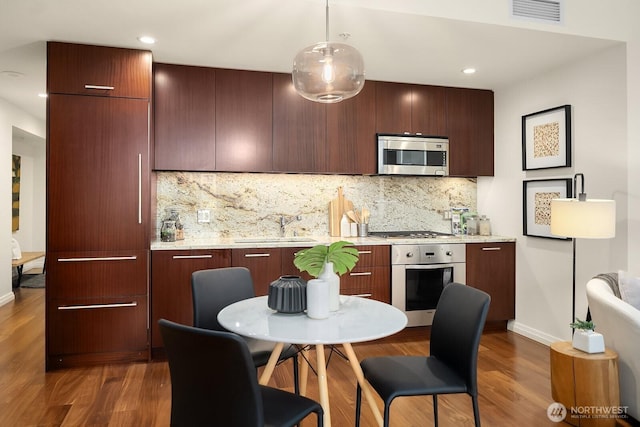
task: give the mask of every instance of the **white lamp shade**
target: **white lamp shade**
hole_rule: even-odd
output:
[[[551,203],[550,233],[555,235],[576,238],[583,238],[602,239],[615,237],[616,210],[615,205],[615,201],[611,200],[591,199],[584,201],[580,201],[576,199],[553,199]]]
[[[301,96],[312,101],[324,103],[335,103],[353,97],[361,91],[365,83],[364,62],[359,52],[354,48],[346,44],[322,42],[315,45],[307,47],[300,51],[294,59],[292,77],[295,89]]]

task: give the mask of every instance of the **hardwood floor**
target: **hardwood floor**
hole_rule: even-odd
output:
[[[23,289],[16,290],[16,301],[0,308],[0,426],[169,426],[171,390],[168,366],[164,361],[44,372],[44,289]],[[494,332],[483,335],[479,358],[479,404],[483,426],[558,426],[547,418],[546,411],[551,399],[549,372],[549,348],[511,332]],[[333,427],[352,426],[354,421],[355,380],[347,362],[334,354],[331,358],[328,370]],[[354,350],[360,359],[370,356],[392,354],[428,354],[428,345],[425,328],[410,328],[395,336],[374,342],[354,345]],[[400,427],[433,425],[431,397],[412,397],[395,399],[391,412],[391,425]],[[474,425],[470,398],[465,394],[439,397],[439,419],[441,427]],[[270,385],[293,389],[289,362],[277,368]],[[363,403],[362,426],[375,426],[373,417],[367,405]],[[317,399],[317,381],[310,371],[308,388],[309,396]],[[302,426],[308,427],[316,424],[311,416]]]

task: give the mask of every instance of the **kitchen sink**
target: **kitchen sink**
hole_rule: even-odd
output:
[[[305,237],[284,237],[280,238],[240,238],[233,241],[236,243],[272,243],[293,242],[315,242],[316,240],[311,238]]]

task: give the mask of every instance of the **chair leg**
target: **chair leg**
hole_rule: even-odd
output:
[[[438,413],[437,396],[435,393],[433,396],[433,402],[434,420],[434,426],[437,427],[438,425]]]
[[[297,354],[292,357],[293,366],[293,370],[294,390],[295,394],[298,395],[300,394],[299,379],[298,366],[299,368],[298,362],[298,358]]]
[[[477,396],[471,396],[472,398],[472,402],[474,414],[475,427],[480,427],[481,425]]]
[[[360,425],[361,400],[361,396],[362,392],[361,389],[360,384],[358,381],[357,383],[356,398],[355,419],[355,427],[359,427]]]

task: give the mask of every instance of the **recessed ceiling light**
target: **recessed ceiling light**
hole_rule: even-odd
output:
[[[467,67],[469,68],[465,68],[461,71],[465,74],[472,74],[476,73],[476,69],[471,67]]]
[[[1,71],[0,74],[1,76],[11,78],[20,78],[24,77],[24,74],[20,72],[7,70],[8,71]]]
[[[145,44],[155,44],[156,41],[155,38],[154,38],[150,36],[142,36],[138,37],[138,39],[139,41]]]

